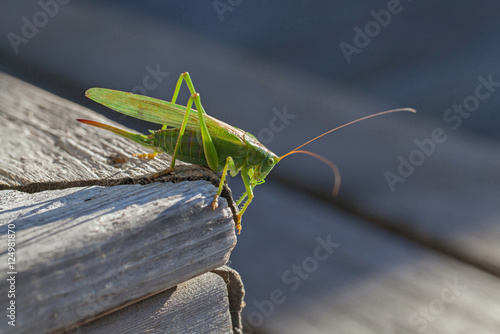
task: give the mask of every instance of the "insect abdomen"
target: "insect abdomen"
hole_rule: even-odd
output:
[[[201,135],[195,131],[185,130],[184,134],[180,143],[179,150],[177,154],[177,159],[186,162],[204,166],[208,166],[205,157]],[[152,140],[152,144],[158,151],[167,153],[171,155],[173,154],[179,135],[179,129],[167,129],[165,130],[159,130],[149,136]]]

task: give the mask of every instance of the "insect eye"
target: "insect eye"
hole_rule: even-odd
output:
[[[273,158],[271,158],[268,160],[268,164],[270,165],[274,165],[275,163]]]

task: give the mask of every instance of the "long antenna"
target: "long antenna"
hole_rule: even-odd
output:
[[[335,182],[332,192],[333,195],[336,196],[338,195],[340,188],[341,179],[340,172],[337,166],[331,161],[325,157],[313,152],[302,150],[295,150],[288,153],[286,154],[289,155],[297,153],[301,153],[309,155],[314,157],[328,165],[332,170],[334,174],[334,178]]]
[[[398,109],[394,109],[381,112],[363,117],[347,123],[330,130],[310,140],[294,149],[281,157],[280,158],[287,156],[289,153],[295,151],[312,142],[332,132],[352,124],[371,118],[379,116],[386,114],[403,111],[408,111],[416,114],[416,110],[412,108],[400,108]]]
[[[335,180],[334,189],[333,187],[332,193],[335,197],[338,193],[340,188],[341,177],[340,179],[340,172],[337,166],[331,161],[327,158],[313,152],[303,150],[299,150],[299,149],[312,142],[330,133],[347,126],[361,121],[370,118],[380,116],[386,114],[403,111],[408,111],[416,114],[416,110],[412,108],[399,108],[381,112],[363,117],[347,123],[330,130],[310,140],[299,146],[287,153],[279,157],[279,160],[283,159],[283,158],[292,154],[299,153],[310,155],[320,160],[329,166],[332,170],[334,174]]]

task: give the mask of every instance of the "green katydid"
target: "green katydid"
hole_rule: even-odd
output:
[[[241,218],[254,196],[253,190],[256,186],[265,182],[265,178],[277,163],[286,156],[296,153],[303,153],[316,157],[330,166],[334,172],[335,178],[334,194],[338,193],[340,186],[340,174],[336,165],[327,159],[315,153],[299,149],[321,137],[336,130],[359,121],[384,114],[400,111],[416,111],[410,108],[393,109],[364,117],[335,128],[316,137],[280,157],[273,153],[263,145],[251,134],[207,115],[201,104],[200,95],[195,90],[189,74],[185,72],[180,75],[171,102],[125,92],[101,88],[90,88],[86,93],[87,97],[114,110],[132,117],[163,125],[161,130],[151,131],[149,135],[145,135],[129,132],[107,125],[93,121],[79,119],[78,121],[113,132],[154,151],[153,153],[137,155],[141,158],[151,159],[161,152],[172,154],[172,161],[168,172],[174,169],[176,159],[186,162],[208,167],[215,172],[222,172],[220,183],[212,205],[214,211],[218,206],[218,199],[221,194],[227,173],[234,177],[240,172],[246,190],[236,203],[238,207],[246,197],[247,199],[237,215],[236,228],[239,234],[241,230]],[[183,80],[187,85],[191,94],[186,106],[175,104]],[[194,102],[196,110],[191,108]]]

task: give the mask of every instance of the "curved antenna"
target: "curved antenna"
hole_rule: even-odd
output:
[[[398,109],[394,109],[381,112],[363,117],[347,123],[330,130],[312,139],[301,145],[289,152],[289,153],[295,151],[312,142],[332,132],[347,126],[361,121],[367,119],[374,117],[380,116],[385,114],[403,111],[409,111],[416,114],[416,110],[412,108],[400,108]]]
[[[416,114],[416,110],[412,108],[399,108],[389,110],[366,116],[347,123],[330,130],[310,140],[299,146],[287,153],[279,157],[279,161],[285,157],[297,153],[301,153],[309,155],[314,157],[320,160],[329,166],[332,170],[334,174],[335,180],[334,188],[333,188],[332,193],[335,197],[339,193],[340,185],[341,181],[340,172],[337,166],[331,161],[323,156],[309,151],[301,150],[299,149],[310,143],[330,133],[347,126],[361,121],[367,119],[391,113],[403,111],[408,111]]]
[[[332,170],[334,174],[335,181],[333,190],[332,191],[333,196],[337,196],[339,192],[341,180],[340,172],[337,166],[331,161],[325,157],[320,155],[313,152],[302,150],[294,150],[278,158],[280,160],[286,156],[297,153],[301,153],[309,155],[314,157],[320,160],[329,166]]]

